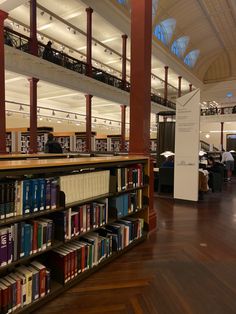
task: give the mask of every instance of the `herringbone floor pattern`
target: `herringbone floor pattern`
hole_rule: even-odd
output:
[[[150,314],[236,314],[236,198],[235,193],[236,183],[228,183],[225,187],[223,193],[210,194],[200,203],[196,205],[176,204],[171,200],[155,198],[155,204],[158,214],[158,231],[152,234],[149,239],[73,288],[69,290],[59,297],[46,305],[35,313],[40,314],[52,313],[109,314]]]

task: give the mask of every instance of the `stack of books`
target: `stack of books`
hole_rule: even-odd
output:
[[[6,180],[0,183],[0,219],[4,219],[9,218],[15,216],[28,214],[33,213],[47,209],[54,209],[58,206],[59,184],[58,178],[40,178],[38,179],[16,180]]]
[[[50,217],[54,221],[55,227],[55,237],[59,240],[63,241],[71,239],[77,236],[82,233],[90,231],[92,229],[97,228],[104,225],[108,222],[108,200],[104,199],[99,202],[95,202],[74,207],[64,211],[55,213]]]
[[[60,177],[60,189],[65,193],[66,197],[66,205],[71,203],[76,202],[95,197],[109,193],[109,185],[110,171],[106,170],[107,171],[100,171],[76,174],[64,176]]]
[[[53,221],[49,219],[39,219],[28,222],[30,223],[22,222],[16,223],[10,226],[0,229],[0,266],[4,266],[18,260],[18,259],[29,256],[36,253],[47,249],[47,247],[51,246],[54,239],[54,232]]]
[[[15,268],[14,272],[10,273],[6,276],[0,279],[0,313],[5,314],[10,313],[18,309],[30,304],[35,301],[41,298],[50,293],[50,283],[51,279],[50,272],[44,265],[34,260],[29,266],[20,266]]]

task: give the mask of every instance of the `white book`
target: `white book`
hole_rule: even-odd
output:
[[[32,303],[32,272],[24,266],[21,266],[16,268],[18,272],[22,274],[25,277],[26,281],[26,304],[28,304]]]

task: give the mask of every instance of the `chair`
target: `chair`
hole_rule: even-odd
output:
[[[169,193],[173,193],[174,179],[174,168],[164,168],[164,167],[159,169],[159,178],[158,191],[159,193],[164,192]]]

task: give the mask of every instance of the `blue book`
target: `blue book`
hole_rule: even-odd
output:
[[[41,178],[39,179],[38,180],[39,185],[38,194],[38,207],[40,211],[45,209],[46,207],[46,183],[45,179]]]
[[[123,216],[129,215],[128,214],[129,200],[129,196],[128,194],[124,194],[123,197]]]
[[[116,209],[117,213],[117,217],[119,218],[123,216],[123,197],[121,194],[120,196],[111,198],[110,200],[109,198],[109,208],[114,209]]]
[[[31,180],[24,180],[23,183],[23,215],[26,214],[30,213],[31,205]]]
[[[24,227],[24,256],[29,256],[30,254],[32,245],[31,244],[32,241],[31,240],[32,226],[29,224],[25,224]]]
[[[32,300],[34,301],[38,299],[39,297],[39,286],[40,288],[39,279],[39,271],[35,268],[31,266],[26,267],[28,268],[31,273],[32,271]]]
[[[58,178],[52,178],[51,183],[51,209],[55,209],[57,206],[57,202],[58,188],[59,184],[58,182]]]
[[[39,211],[38,200],[39,187],[39,183],[38,179],[32,179],[30,180],[31,184],[31,188],[30,186],[31,192],[31,212],[33,213]]]
[[[25,222],[20,222],[20,224],[19,228],[21,231],[21,236],[20,251],[19,249],[20,253],[20,258],[24,257],[25,255],[25,230],[24,225],[25,227]]]
[[[45,201],[46,209],[51,209],[51,179],[49,178],[48,177],[45,181]]]

